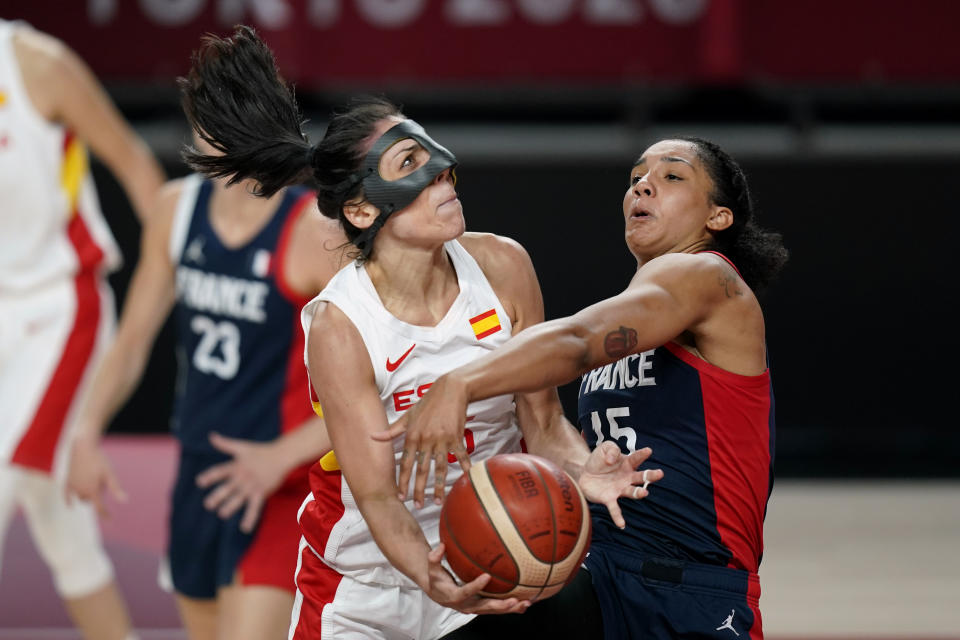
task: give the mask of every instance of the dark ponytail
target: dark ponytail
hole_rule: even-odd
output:
[[[398,106],[385,99],[376,97],[357,97],[332,117],[324,137],[315,148],[310,145],[302,131],[303,120],[292,89],[279,74],[271,51],[250,27],[238,26],[231,37],[204,36],[199,50],[194,53],[190,73],[178,81],[183,109],[193,129],[221,155],[206,155],[189,146],[183,152],[183,159],[192,169],[209,177],[230,177],[229,185],[248,178],[260,183],[253,193],[269,197],[287,185],[310,181],[318,191],[318,207],[325,216],[340,220],[348,239],[361,246],[353,257],[367,258],[372,250],[372,236],[360,241],[361,231],[343,216],[343,204],[364,196],[358,174],[378,122],[391,117],[404,118]]]
[[[729,208],[733,213],[733,222],[730,227],[714,234],[715,248],[729,258],[737,267],[747,284],[757,293],[762,292],[776,276],[788,260],[789,254],[783,244],[781,234],[765,230],[758,226],[754,205],[745,174],[736,161],[716,144],[701,138],[682,136],[674,139],[686,141],[695,145],[698,154],[713,182],[714,188],[711,198],[714,204]]]
[[[229,185],[249,178],[259,183],[255,194],[269,197],[284,187],[309,180],[312,150],[302,131],[303,120],[292,89],[279,74],[271,51],[249,26],[238,26],[231,37],[204,36],[200,49],[193,53],[191,69],[186,77],[178,78],[182,106],[192,128],[221,155],[204,155],[190,145],[181,154],[190,168],[209,177],[230,177]]]

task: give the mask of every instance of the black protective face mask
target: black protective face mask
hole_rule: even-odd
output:
[[[411,120],[404,120],[388,130],[375,142],[362,163],[360,173],[355,179],[362,182],[366,199],[380,210],[380,214],[370,227],[363,231],[353,242],[366,258],[371,253],[373,238],[391,214],[410,205],[429,184],[443,171],[457,165],[455,156],[448,150],[434,141],[419,124]],[[391,181],[383,179],[379,171],[381,157],[385,151],[403,139],[414,139],[431,155],[426,163],[407,176]]]

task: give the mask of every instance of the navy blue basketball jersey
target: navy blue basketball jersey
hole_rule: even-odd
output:
[[[773,479],[774,407],[769,371],[757,376],[741,376],[711,365],[673,342],[658,348],[630,356],[584,375],[579,392],[579,425],[591,449],[604,439],[616,442],[625,453],[650,445],[654,452],[645,466],[664,469],[665,477],[650,488],[649,496],[640,501],[620,500],[627,527],[621,531],[612,523],[605,506],[591,504],[594,526],[594,541],[621,545],[652,555],[757,572],[762,553],[762,527]]]
[[[212,430],[231,437],[267,442],[302,423],[312,415],[310,405],[302,401],[307,382],[303,358],[303,335],[299,323],[300,308],[308,301],[292,291],[283,278],[283,261],[288,235],[301,211],[314,197],[311,191],[300,188],[287,189],[274,215],[250,241],[238,248],[224,247],[211,225],[208,211],[214,184],[195,175],[186,178],[171,236],[171,256],[176,266],[176,297],[175,316],[179,370],[172,427],[185,453],[216,454],[207,437]]]

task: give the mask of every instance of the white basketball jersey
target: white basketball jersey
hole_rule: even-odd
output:
[[[339,271],[324,290],[302,310],[301,320],[307,338],[316,305],[322,301],[333,303],[353,322],[365,342],[388,421],[394,422],[420,398],[440,375],[471,361],[502,345],[511,335],[511,322],[475,259],[455,240],[444,245],[457,274],[460,292],[443,319],[434,327],[413,326],[397,319],[385,309],[363,265],[354,263]],[[392,567],[375,543],[340,472],[326,474],[315,470],[310,481],[315,504],[304,504],[300,519],[305,538],[317,554],[336,571],[363,581],[411,587],[416,584]],[[469,404],[465,435],[467,451],[472,459],[481,460],[500,453],[521,451],[521,433],[517,426],[513,395],[504,395]],[[431,547],[439,544],[439,507],[429,498],[421,509],[414,508],[412,498],[405,504],[420,524]],[[463,472],[456,461],[449,466],[446,481],[447,493]],[[394,441],[395,461],[399,465],[403,443],[402,438]],[[426,486],[433,487],[432,471]]]
[[[36,110],[27,95],[13,46],[14,23],[0,20],[0,197],[3,203],[0,218],[0,294],[34,291],[41,286],[72,277],[81,270],[118,267],[120,260],[119,250],[101,213],[84,146],[72,133],[61,126],[48,122]]]

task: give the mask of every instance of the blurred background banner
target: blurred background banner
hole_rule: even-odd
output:
[[[741,162],[750,180],[763,224],[782,232],[792,259],[763,302],[777,403],[777,468],[779,476],[960,476],[960,436],[953,355],[960,352],[954,307],[956,238],[960,237],[960,2],[951,0],[443,0],[0,0],[0,16],[25,20],[63,39],[92,65],[122,110],[175,176],[187,172],[178,155],[188,137],[174,82],[205,33],[228,34],[235,23],[253,24],[276,53],[282,74],[295,83],[311,140],[320,139],[330,110],[357,92],[386,93],[459,157],[459,190],[469,228],[511,236],[527,247],[541,280],[548,319],[565,315],[624,289],[636,265],[622,243],[621,201],[632,161],[652,142],[675,134],[698,135],[717,141]],[[112,426],[118,432],[166,431],[176,366],[169,326],[159,340],[143,385]],[[127,266],[112,279],[121,301],[138,251],[138,233],[121,192],[106,172],[94,165],[102,201],[124,251]],[[575,419],[577,382],[560,389],[568,415]]]
[[[712,82],[775,80],[787,82],[936,81],[960,76],[960,50],[951,39],[960,18],[960,5],[952,0],[919,0],[909,3],[866,0],[375,0],[37,0],[20,3],[12,13],[68,41],[105,80],[159,81],[188,69],[188,55],[204,32],[222,33],[241,21],[258,26],[274,49],[288,78],[304,86],[316,87],[373,82],[456,83],[576,82],[589,85],[659,81]]]

